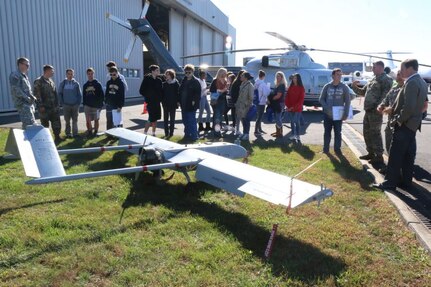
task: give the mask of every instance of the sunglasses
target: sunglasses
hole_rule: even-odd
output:
[[[188,75],[192,74],[192,72],[190,71],[186,71],[185,74]]]
[[[110,76],[115,77],[118,75],[116,74],[110,74]]]

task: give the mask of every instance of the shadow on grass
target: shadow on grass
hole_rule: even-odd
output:
[[[37,202],[24,205],[21,206],[11,207],[0,209],[0,216],[1,216],[9,212],[22,209],[30,208],[36,206],[48,204],[59,203],[63,202],[67,199],[56,199],[58,200],[53,200],[47,201]]]
[[[84,137],[76,138],[69,142],[64,143],[58,148],[59,150],[64,149],[73,149],[95,147],[110,146],[114,145],[117,141],[117,139],[111,139],[105,136],[100,136],[92,140],[88,145],[88,139]],[[71,154],[65,155],[65,164],[64,165],[65,169],[69,168],[72,166],[94,160],[98,158],[102,155],[102,152],[95,152],[91,153]]]
[[[352,181],[357,181],[360,185],[363,190],[368,191],[373,190],[370,186],[373,182],[372,177],[361,168],[357,168],[352,166],[347,158],[342,154],[337,154],[335,157],[332,153],[328,153],[328,157],[333,165],[336,171],[339,175],[347,180]]]
[[[251,250],[256,257],[265,260],[264,254],[270,233],[270,229],[265,229],[252,222],[248,217],[241,213],[228,211],[213,203],[202,202],[198,196],[207,191],[216,191],[218,190],[202,182],[192,183],[192,191],[186,194],[184,185],[167,185],[163,187],[157,186],[152,187],[150,191],[143,188],[148,183],[148,179],[141,179],[135,182],[122,206],[125,210],[129,207],[136,206],[143,206],[149,203],[153,205],[162,205],[178,212],[186,212],[202,217],[216,225],[220,231],[233,234],[239,241],[245,249]],[[289,238],[282,236],[277,236],[272,257],[268,262],[272,267],[272,273],[276,276],[280,276],[286,279],[294,277],[305,282],[312,283],[325,278],[336,277],[345,270],[346,266],[342,260],[323,253],[312,245],[293,238]]]

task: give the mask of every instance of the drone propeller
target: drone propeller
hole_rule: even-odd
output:
[[[117,17],[112,15],[108,12],[106,15],[107,18],[123,27],[127,28],[128,30],[132,31],[133,34],[131,39],[129,43],[123,58],[123,61],[127,63],[129,60],[131,53],[132,52],[138,36],[135,33],[132,29],[132,27],[129,21],[125,21]],[[150,2],[146,0],[144,6],[140,15],[140,18],[145,18],[149,8]]]

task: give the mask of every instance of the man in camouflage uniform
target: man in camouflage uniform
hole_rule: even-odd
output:
[[[60,134],[61,130],[60,111],[59,103],[57,95],[56,87],[54,81],[51,79],[54,74],[54,68],[48,64],[43,67],[43,75],[38,78],[34,81],[34,94],[37,99],[36,102],[37,107],[40,117],[41,123],[44,127],[49,128],[49,122],[51,122],[52,129],[54,134],[56,143],[61,142]]]
[[[14,103],[20,117],[22,124],[22,129],[24,129],[29,125],[37,124],[36,123],[34,114],[35,110],[34,104],[36,99],[33,95],[31,88],[30,82],[27,76],[27,74],[30,64],[28,59],[23,57],[17,58],[17,70],[11,73],[9,77],[11,92],[12,99]]]
[[[379,112],[388,115],[387,125],[385,129],[385,146],[388,154],[389,154],[392,137],[394,129],[391,125],[392,119],[393,118],[392,113],[393,105],[398,94],[404,84],[404,81],[399,70],[396,76],[396,85],[392,87],[392,88],[377,108]]]
[[[360,157],[360,159],[369,160],[371,164],[380,165],[384,165],[383,156],[383,145],[381,133],[381,128],[383,120],[383,116],[377,109],[378,106],[382,101],[392,87],[393,80],[384,73],[384,65],[382,61],[378,61],[373,64],[373,72],[375,76],[362,88],[361,88],[356,85],[360,82],[355,80],[352,84],[352,88],[356,94],[363,96],[365,94],[364,107],[365,113],[363,121],[363,133],[368,154]]]

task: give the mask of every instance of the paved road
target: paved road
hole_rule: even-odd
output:
[[[415,163],[415,179],[428,190],[431,191],[431,131],[431,104],[429,110],[429,114],[427,118],[425,118],[422,124],[421,132],[418,132],[416,136],[417,144],[417,153]],[[363,134],[362,129],[362,122],[364,114],[363,107],[363,98],[356,98],[352,103],[355,110],[355,114],[354,119],[348,121],[349,125],[361,134]],[[385,115],[382,131],[382,136],[384,141],[384,128],[386,124],[387,117]]]

